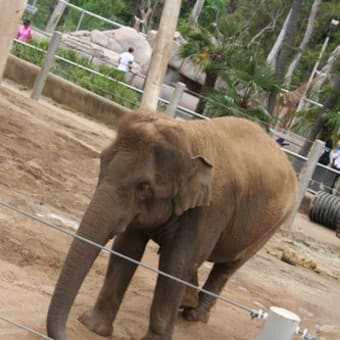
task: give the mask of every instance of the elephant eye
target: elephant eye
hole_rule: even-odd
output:
[[[152,195],[152,191],[151,186],[149,183],[145,182],[141,182],[137,184],[136,189],[138,196],[141,199],[146,199],[151,197]]]

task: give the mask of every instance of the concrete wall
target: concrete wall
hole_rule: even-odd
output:
[[[130,110],[118,104],[104,98],[78,86],[57,76],[50,74],[48,78],[44,89],[43,94],[51,98],[57,102],[85,114],[92,118],[108,124],[115,124],[118,118],[126,113],[130,112]],[[38,73],[40,68],[34,65],[11,55],[8,59],[4,75],[5,77],[29,88],[33,87],[35,79]]]

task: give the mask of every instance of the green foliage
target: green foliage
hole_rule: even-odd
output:
[[[97,66],[93,65],[88,59],[78,56],[73,50],[60,48],[57,54],[59,56],[98,72],[103,75],[94,74],[62,60],[57,60],[52,67],[51,72],[77,84],[78,85],[95,93],[118,103],[129,108],[134,109],[138,107],[140,99],[138,94],[120,83],[123,79],[123,74],[114,68],[105,65]],[[36,50],[30,47],[16,43],[12,51],[13,54],[36,65],[41,66],[45,57],[45,53]],[[48,40],[40,40],[38,41],[32,41],[31,44],[44,50],[48,48]]]
[[[230,16],[220,18],[217,22],[212,24],[206,28],[198,25],[187,35],[188,43],[182,47],[180,54],[182,57],[191,59],[201,67],[207,74],[203,95],[207,97],[208,104],[205,107],[205,113],[210,116],[228,115],[261,117],[267,122],[269,118],[268,114],[260,102],[254,99],[255,95],[269,91],[275,84],[273,73],[266,66],[264,57],[257,45],[249,44],[248,33],[244,31],[235,18]],[[219,85],[217,88],[215,82],[211,83],[207,89],[207,82],[209,78],[214,79],[219,78]]]
[[[48,46],[48,41],[46,40],[42,40],[36,41],[34,40],[29,44],[42,50],[44,51],[40,51],[32,48],[31,48],[19,43],[15,43],[12,50],[12,53],[18,57],[32,63],[36,65],[41,66],[45,57],[45,55],[44,50],[45,52],[47,50]]]
[[[44,30],[48,22],[48,20],[57,2],[56,0],[43,0],[45,1],[38,0],[36,4],[37,10],[35,14],[31,17],[32,25],[40,29]]]

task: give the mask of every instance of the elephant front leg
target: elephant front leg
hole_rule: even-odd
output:
[[[184,295],[181,302],[180,307],[181,309],[190,308],[194,308],[198,306],[199,302],[199,298],[198,289],[193,288],[189,287],[187,287],[186,286]],[[197,271],[196,271],[189,283],[197,287],[199,285]]]
[[[141,340],[170,340],[172,337],[177,312],[184,294],[185,289],[184,285],[162,275],[158,275],[157,283],[151,308],[149,328],[147,333]],[[171,275],[184,280],[188,278],[187,271],[186,254],[180,250],[171,249],[167,250],[161,249],[159,266],[160,270]]]
[[[79,321],[85,325],[90,330],[102,336],[110,336],[113,332],[113,322],[118,311],[127,288],[136,269],[137,265],[114,255],[111,255],[104,283],[96,302],[95,307],[84,313],[79,317]],[[127,256],[139,261],[144,253],[145,247],[148,240],[140,233],[128,230],[122,234],[118,235],[115,240],[112,249]]]
[[[230,277],[242,264],[240,261],[238,261],[231,263],[215,263],[213,267],[203,288],[208,291],[213,293],[219,295]],[[216,298],[210,295],[200,292],[199,295],[199,305],[195,308],[185,308],[183,311],[183,316],[186,320],[191,321],[196,321],[207,322],[209,318],[209,314],[211,309],[216,302]]]

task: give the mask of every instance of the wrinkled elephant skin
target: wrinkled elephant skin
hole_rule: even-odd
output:
[[[115,236],[113,249],[137,260],[141,259],[148,241],[152,239],[160,245],[159,269],[197,285],[197,270],[206,259],[214,264],[203,288],[219,294],[232,274],[247,260],[256,253],[280,226],[289,221],[294,210],[297,194],[296,176],[287,158],[276,143],[260,126],[245,119],[228,117],[212,119],[207,121],[177,121],[166,117],[159,113],[135,112],[124,117],[120,123],[115,142],[102,152],[99,178],[97,188],[79,227],[78,234],[102,245]],[[150,313],[149,328],[144,339],[171,339],[178,308],[183,308],[183,318],[192,321],[207,321],[215,299],[205,294],[197,292],[162,276],[158,276]],[[47,319],[48,335],[57,340],[66,339],[66,324],[70,309],[81,285],[99,252],[97,248],[75,239],[70,248],[52,298]],[[120,258],[111,255],[105,281],[94,307],[80,316],[79,320],[92,331],[103,336],[112,335],[113,324],[124,295],[137,266]]]

